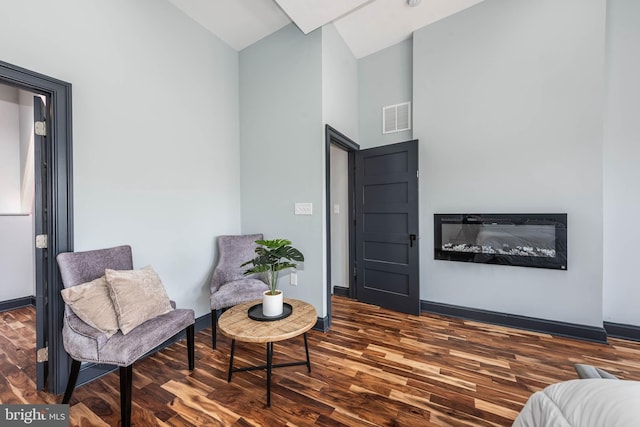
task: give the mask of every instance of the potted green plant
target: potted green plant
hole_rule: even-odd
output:
[[[304,255],[297,249],[291,246],[292,242],[286,239],[273,239],[269,240],[257,240],[255,241],[259,246],[255,248],[256,257],[241,264],[241,267],[253,265],[243,273],[246,275],[253,274],[262,274],[265,282],[269,289],[264,293],[263,300],[263,314],[266,316],[277,316],[283,313],[283,295],[281,291],[277,289],[279,276],[280,272],[287,269],[296,267],[295,262],[300,262],[304,261]]]

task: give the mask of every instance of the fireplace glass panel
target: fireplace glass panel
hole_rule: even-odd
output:
[[[435,234],[435,258],[443,260],[512,265],[566,270],[566,214],[453,214],[447,215],[435,214],[434,218]]]

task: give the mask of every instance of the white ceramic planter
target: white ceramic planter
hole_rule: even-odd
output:
[[[278,290],[276,291],[277,295],[270,295],[268,290],[263,293],[263,314],[270,317],[282,315],[283,311],[283,292]]]

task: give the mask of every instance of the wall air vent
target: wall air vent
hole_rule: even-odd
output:
[[[397,104],[383,107],[382,112],[383,119],[382,122],[383,126],[382,132],[384,134],[408,130],[411,130],[411,102]]]

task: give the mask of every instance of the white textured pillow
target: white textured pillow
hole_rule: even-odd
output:
[[[110,295],[110,291],[106,281],[105,276],[99,278],[89,282],[63,289],[61,293],[63,300],[82,321],[110,336],[117,332],[119,328],[117,315]]]
[[[125,335],[144,322],[172,310],[169,298],[159,277],[150,265],[138,270],[117,270],[105,269],[105,276],[117,317],[120,330]]]

